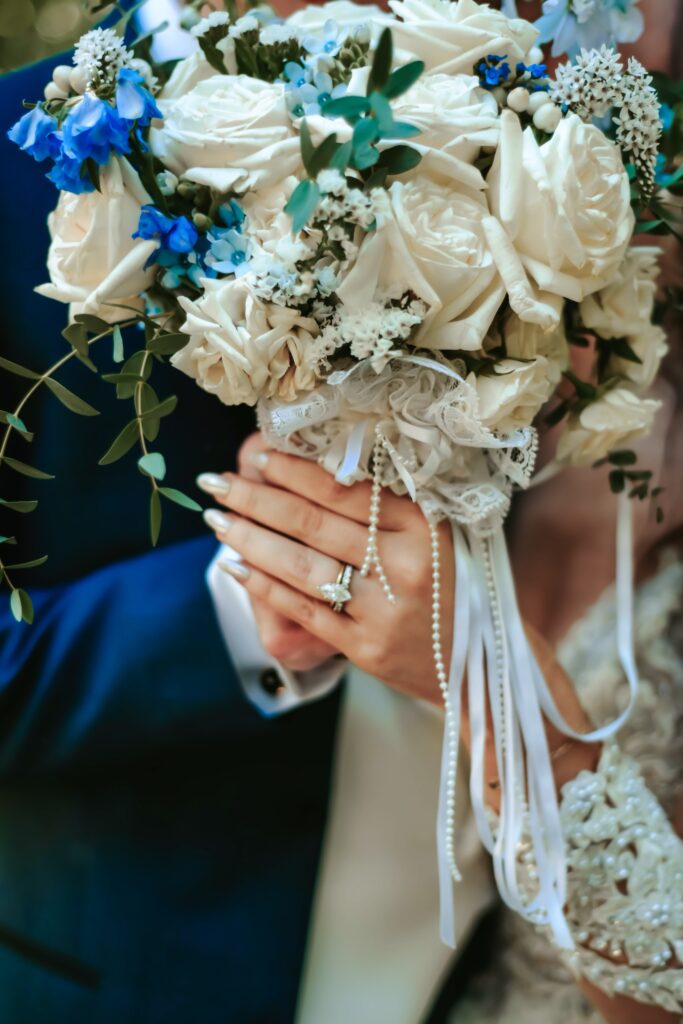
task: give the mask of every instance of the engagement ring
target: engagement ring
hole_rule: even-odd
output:
[[[322,584],[318,588],[323,597],[331,606],[333,611],[337,612],[341,612],[344,606],[351,598],[350,585],[354,569],[351,565],[345,564],[340,571],[338,576],[335,582]]]

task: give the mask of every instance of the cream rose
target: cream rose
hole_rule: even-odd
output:
[[[175,101],[189,92],[201,81],[217,76],[218,72],[209,64],[201,50],[197,49],[185,58],[177,63],[165,85],[157,98],[157,103],[162,111],[169,106],[170,101]]]
[[[319,32],[328,20],[333,20],[337,26],[353,28],[360,25],[367,25],[373,37],[377,37],[385,25],[394,26],[396,19],[374,4],[363,4],[362,7],[350,0],[332,0],[322,5],[313,4],[296,11],[287,19],[287,25],[295,27],[303,33],[310,34]]]
[[[506,357],[495,363],[491,374],[470,375],[468,379],[476,388],[479,399],[479,409],[481,422],[490,429],[504,434],[531,425],[538,412],[553,392],[557,383],[555,368],[543,355],[523,362]]]
[[[392,28],[397,46],[424,61],[428,71],[438,71],[453,75],[461,73],[470,75],[476,62],[491,53],[504,54],[511,66],[524,59],[539,33],[530,23],[521,19],[510,19],[501,13],[471,0],[389,0],[389,7],[402,20]]]
[[[580,316],[584,325],[606,339],[624,337],[637,333],[650,325],[654,306],[660,248],[647,246],[635,246],[628,249],[622,262],[611,281],[602,289],[584,299],[580,306]]]
[[[573,465],[589,465],[606,456],[610,452],[627,446],[650,432],[657,411],[662,404],[658,401],[642,399],[626,388],[613,388],[597,401],[590,404],[578,415],[570,418],[559,440],[557,452],[557,459]]]
[[[404,183],[394,181],[387,196],[377,195],[377,229],[365,238],[354,266],[337,292],[346,305],[358,309],[387,294],[413,292],[427,304],[429,311],[417,335],[418,343],[426,348],[475,350],[480,348],[487,331],[504,297],[504,287],[498,275],[482,226],[488,210],[481,194],[458,189],[428,177],[418,175]]]
[[[257,80],[244,75],[215,75],[197,83],[189,92],[161,105],[164,115],[163,126],[149,133],[153,151],[170,171],[223,192],[267,187],[300,170],[301,164],[299,141],[286,108],[284,85]]]
[[[548,378],[554,387],[558,384],[564,371],[569,365],[569,350],[565,334],[561,326],[549,331],[542,330],[538,325],[523,321],[513,313],[509,313],[504,319],[500,339],[504,344],[506,355],[513,360],[532,360],[540,356],[546,358]]]
[[[245,227],[247,232],[257,243],[262,248],[272,254],[282,239],[291,237],[291,218],[283,211],[286,204],[300,180],[292,175],[267,188],[248,192],[239,202],[247,218]]]
[[[579,301],[602,288],[613,276],[623,257],[635,226],[630,203],[630,187],[619,149],[597,128],[572,114],[562,120],[549,141],[539,146],[530,127],[523,132],[517,115],[506,109],[501,116],[501,139],[487,182],[492,212],[505,229],[524,270],[541,291]]]
[[[132,239],[138,227],[141,206],[151,201],[136,172],[127,161],[114,157],[102,171],[100,180],[101,190],[77,195],[69,192],[61,192],[56,209],[48,217],[51,240],[47,263],[50,281],[35,290],[43,295],[71,305],[70,316],[87,311],[109,322],[125,319],[130,314],[106,303],[118,303],[141,306],[139,295],[151,284],[155,271],[154,266],[145,270],[145,263],[158,246],[155,240]]]
[[[498,105],[491,93],[481,88],[477,78],[470,75],[455,76],[440,73],[423,76],[404,94],[392,102],[394,119],[416,125],[422,132],[411,140],[411,145],[430,161],[430,166],[474,188],[484,187],[480,172],[472,165],[479,156],[482,145],[496,147],[499,133]]]
[[[319,329],[314,320],[300,316],[300,311],[264,303],[252,294],[248,282],[244,279],[206,280],[204,294],[194,302],[182,296],[179,301],[187,317],[180,330],[189,335],[188,344],[171,358],[175,366],[196,380],[201,387],[228,405],[247,404],[253,406],[263,396],[294,399],[299,391],[311,389],[316,383],[315,375],[306,362],[306,353]]]

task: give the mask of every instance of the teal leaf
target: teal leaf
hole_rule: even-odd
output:
[[[174,488],[164,487],[159,487],[159,493],[171,501],[181,506],[193,511],[201,512],[202,508],[197,502],[180,491]]]
[[[309,173],[313,178],[322,170],[328,167],[331,159],[338,147],[336,133],[333,133],[325,139],[316,149],[310,161],[310,168]]]
[[[99,415],[99,411],[65,387],[55,379],[49,377],[45,379],[45,384],[48,388],[63,405],[71,411],[79,415],[88,416],[95,416]]]
[[[385,27],[380,37],[375,53],[368,80],[367,91],[368,96],[375,91],[381,91],[386,84],[390,74],[393,55],[393,46],[391,30]]]
[[[29,465],[7,456],[2,456],[2,462],[10,468],[23,475],[37,479],[45,480],[54,479],[54,476]]]
[[[138,467],[144,473],[158,480],[163,480],[166,474],[166,467],[165,460],[162,454],[158,452],[151,452],[142,456],[138,461]]]
[[[635,452],[631,450],[618,450],[611,452],[608,456],[608,461],[616,466],[626,466],[635,464],[637,460],[637,457]]]
[[[407,91],[417,80],[423,72],[425,67],[424,62],[419,61],[414,61],[394,70],[385,84],[382,90],[383,94],[389,99],[395,98]]]
[[[368,112],[370,108],[370,102],[366,97],[354,96],[344,96],[339,98],[328,101],[324,108],[325,116],[331,118],[338,117],[342,117],[346,119],[354,120],[363,114]]]
[[[124,349],[122,333],[119,326],[115,325],[112,332],[113,347],[112,354],[113,361],[116,363],[122,363],[124,359]]]
[[[314,175],[310,168],[313,157],[315,152],[315,148],[312,142],[307,122],[303,120],[300,127],[300,144],[303,164],[308,174],[313,178]]]
[[[420,153],[413,148],[407,145],[396,145],[385,150],[381,153],[380,160],[381,165],[387,169],[388,174],[393,175],[397,175],[411,169],[419,164],[422,158]]]
[[[348,166],[353,150],[353,142],[350,140],[338,146],[330,161],[329,166],[343,173]]]
[[[320,190],[318,184],[306,178],[298,184],[285,207],[285,211],[292,217],[292,232],[297,233],[305,226],[316,207],[320,197]]]

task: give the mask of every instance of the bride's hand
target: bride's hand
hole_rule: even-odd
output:
[[[239,552],[245,564],[227,563],[223,566],[245,586],[257,610],[266,608],[281,622],[293,623],[332,651],[340,651],[362,669],[413,696],[440,703],[441,697],[435,677],[431,643],[432,621],[431,537],[422,511],[408,498],[400,498],[387,491],[382,493],[378,547],[396,603],[390,603],[375,572],[364,578],[355,570],[351,584],[352,598],[338,614],[322,598],[319,585],[335,581],[344,563],[358,570],[363,563],[368,535],[370,483],[341,486],[325,470],[308,460],[255,448],[253,444],[244,452],[244,464],[259,473],[261,480],[228,473],[222,478],[228,490],[212,492],[228,512],[223,520],[208,516],[219,538]],[[453,565],[451,532],[445,525],[440,532],[442,576],[442,640],[444,652],[450,651],[453,613]]]

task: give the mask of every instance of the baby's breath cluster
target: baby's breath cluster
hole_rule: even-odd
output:
[[[350,355],[356,360],[371,359],[375,370],[379,372],[388,359],[399,351],[425,317],[427,310],[426,304],[409,293],[397,297],[387,296],[371,302],[359,309],[351,309],[341,306],[330,311],[319,336],[314,342],[309,355],[310,362],[317,367],[317,374],[330,367],[330,358],[343,349],[348,349]]]
[[[121,68],[134,66],[135,56],[126,46],[122,39],[113,28],[106,29],[96,28],[82,36],[75,46],[73,58],[73,64],[81,73],[88,86],[99,87],[114,83]]]
[[[625,71],[618,53],[606,45],[598,49],[582,50],[573,63],[567,63],[558,67],[550,93],[552,100],[564,110],[574,112],[586,121],[606,116],[613,109],[616,139],[623,152],[631,157],[644,196],[648,197],[653,192],[659,139],[661,135],[660,102],[652,83],[652,78],[635,58],[630,58]]]

